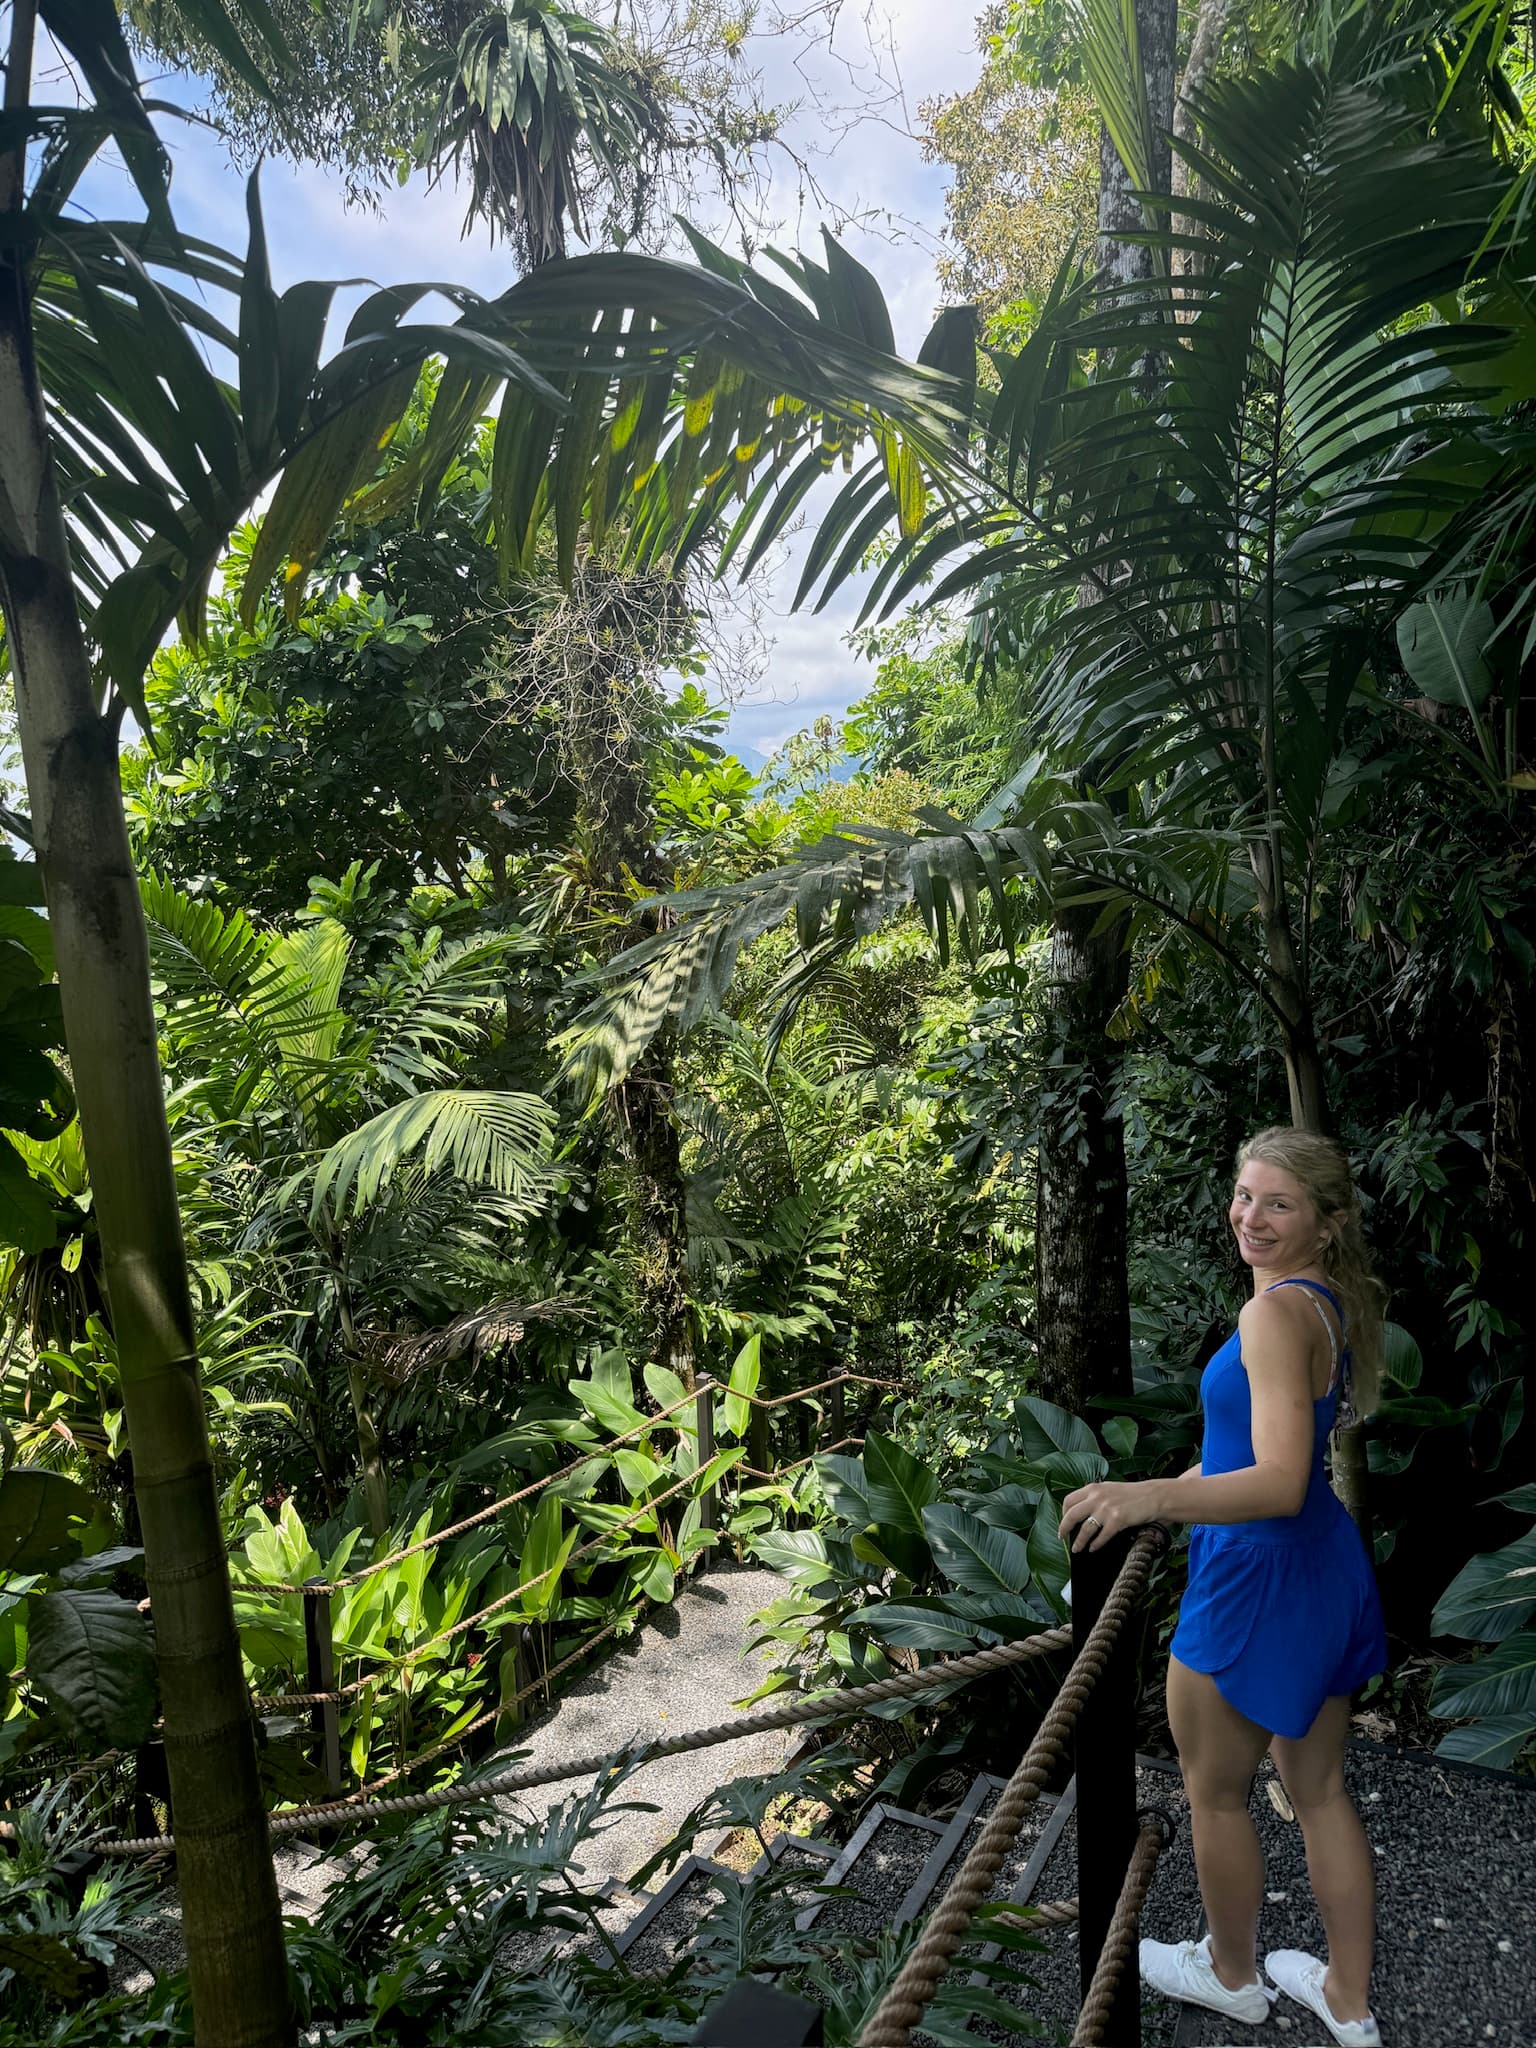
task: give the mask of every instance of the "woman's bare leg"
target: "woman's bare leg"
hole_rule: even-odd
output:
[[[1270,1750],[1303,1832],[1309,1877],[1328,1939],[1328,1970],[1324,1989],[1330,2008],[1341,2021],[1367,2016],[1375,1932],[1375,1887],[1373,1859],[1368,1839],[1344,1784],[1344,1756],[1349,1730],[1350,1701],[1342,1696],[1327,1700],[1307,1734],[1300,1739],[1275,1738]]]
[[[1234,1990],[1257,1979],[1255,1945],[1264,1885],[1264,1858],[1248,1809],[1251,1781],[1270,1743],[1270,1735],[1229,1705],[1212,1680],[1170,1657],[1167,1682],[1167,1710],[1189,1801],[1195,1862],[1210,1933],[1212,1963],[1219,1980]]]

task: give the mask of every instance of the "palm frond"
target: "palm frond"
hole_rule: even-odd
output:
[[[309,1213],[313,1223],[328,1207],[337,1217],[361,1215],[374,1203],[406,1162],[414,1162],[427,1177],[443,1172],[467,1184],[492,1188],[530,1213],[551,1190],[548,1162],[555,1129],[554,1114],[540,1097],[504,1091],[437,1090],[410,1097],[375,1116],[322,1154],[293,1190],[309,1179]]]

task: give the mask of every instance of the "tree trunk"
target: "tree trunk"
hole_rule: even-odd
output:
[[[1281,1032],[1292,1122],[1296,1128],[1327,1135],[1332,1131],[1326,1076],[1317,1040],[1315,1008],[1295,944],[1283,862],[1277,845],[1259,842],[1250,848],[1250,864],[1254,874],[1269,963],[1268,988],[1283,1016]]]
[[[376,1539],[386,1536],[389,1528],[388,1485],[372,1392],[368,1382],[367,1366],[356,1331],[347,1281],[337,1274],[338,1310],[345,1366],[358,1443],[359,1461],[371,1534]]]
[[[14,243],[0,260],[0,587],[37,852],[46,894],[69,1050],[118,1351],[155,1631],[198,2048],[281,2048],[294,2040],[280,1917],[211,1462],[159,1065],[145,928],[125,827],[117,768],[115,722],[97,713],[33,355],[25,250]],[[14,11],[6,101],[20,104],[30,79],[30,9]],[[15,218],[22,172],[11,156],[0,211]]]
[[[1129,988],[1128,920],[1118,919],[1096,934],[1100,908],[1058,911],[1053,925],[1049,995],[1052,1017],[1051,1073],[1040,1125],[1037,1216],[1037,1314],[1039,1379],[1046,1396],[1076,1410],[1094,1393],[1127,1393],[1132,1388],[1127,1264],[1128,1196],[1123,1123],[1118,1107],[1125,1048],[1106,1033]],[[1151,274],[1151,252],[1128,237],[1146,227],[1143,205],[1106,132],[1100,132],[1099,261],[1109,280],[1128,283]],[[1154,131],[1161,138],[1153,168],[1157,190],[1169,190],[1177,0],[1137,0],[1137,26]]]
[[[635,888],[660,895],[675,886],[673,867],[658,848],[641,714],[651,675],[665,660],[667,638],[685,619],[680,585],[667,574],[642,579],[589,562],[576,589],[587,605],[591,655],[573,677],[566,707],[566,750],[595,878],[615,911],[633,913]],[[639,1254],[643,1341],[649,1356],[676,1372],[690,1390],[694,1382],[693,1320],[688,1306],[686,1188],[674,1102],[675,1033],[661,1032],[608,1104],[617,1147],[626,1169],[628,1223]],[[614,951],[638,942],[655,929],[652,918],[631,916],[614,936]]]
[[[1130,1318],[1127,1273],[1128,1203],[1123,1121],[1118,1104],[1125,1049],[1106,1035],[1106,1024],[1126,995],[1128,964],[1122,921],[1095,935],[1100,906],[1057,911],[1052,934],[1049,1004],[1051,1051],[1041,1116],[1038,1171],[1037,1239],[1038,1366],[1043,1396],[1077,1412],[1092,1394],[1131,1392]]]
[[[671,1032],[659,1036],[616,1095],[616,1126],[629,1177],[630,1224],[640,1253],[649,1355],[678,1375],[689,1390],[694,1386],[695,1354],[687,1288],[688,1241],[685,1179],[681,1163],[681,1137],[672,1107],[674,1095],[674,1050]]]

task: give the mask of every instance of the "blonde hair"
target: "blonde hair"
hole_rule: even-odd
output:
[[[1354,1415],[1368,1413],[1376,1401],[1383,1362],[1384,1323],[1388,1292],[1375,1273],[1362,1230],[1359,1202],[1349,1161],[1342,1147],[1329,1137],[1285,1126],[1273,1126],[1255,1133],[1240,1147],[1235,1165],[1239,1175],[1251,1160],[1271,1165],[1291,1175],[1298,1182],[1329,1231],[1319,1262],[1344,1308],[1350,1352]]]

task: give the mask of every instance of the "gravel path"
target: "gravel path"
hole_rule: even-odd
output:
[[[725,1720],[773,1667],[765,1653],[744,1657],[752,1616],[784,1593],[783,1578],[764,1569],[720,1563],[680,1592],[670,1606],[655,1609],[621,1648],[561,1694],[554,1714],[518,1738],[529,1765],[543,1767],[582,1754],[618,1750],[636,1736],[667,1737]],[[673,1835],[685,1816],[713,1790],[732,1778],[746,1775],[773,1776],[780,1770],[795,1731],[780,1730],[657,1761],[638,1774],[623,1795],[657,1806],[655,1813],[627,1813],[581,1847],[580,1862],[588,1886],[610,1877],[623,1882]],[[538,1817],[593,1782],[591,1776],[513,1796],[503,1803],[509,1814]],[[717,1830],[693,1844],[697,1854],[708,1855],[726,1830]]]

